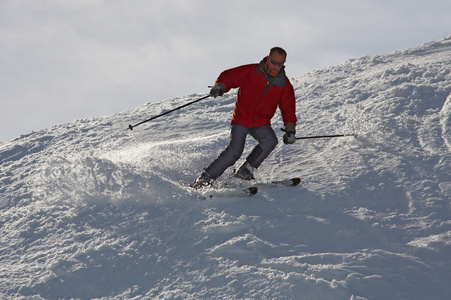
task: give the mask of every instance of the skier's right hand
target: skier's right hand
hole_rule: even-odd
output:
[[[215,98],[219,96],[222,96],[224,93],[225,88],[223,84],[221,83],[217,83],[212,87],[210,91],[210,95]]]

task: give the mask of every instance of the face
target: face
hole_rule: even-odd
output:
[[[271,73],[275,74],[279,72],[285,62],[286,57],[276,52],[275,52],[270,55],[272,56],[268,56],[268,68]]]

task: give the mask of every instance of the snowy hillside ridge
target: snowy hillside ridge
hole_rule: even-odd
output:
[[[451,299],[451,76],[451,37],[412,48],[380,55],[351,59],[343,64],[292,78],[297,100],[298,136],[357,133],[358,137],[298,141],[290,146],[280,143],[256,173],[258,183],[297,176],[302,177],[301,185],[291,188],[262,186],[258,194],[250,198],[224,197],[202,200],[199,193],[187,187],[228,143],[229,128],[236,92],[208,99],[130,130],[129,126],[206,95],[201,93],[155,103],[147,103],[137,108],[110,116],[80,120],[21,136],[0,146],[0,298],[47,299],[253,299]],[[282,118],[279,113],[271,121],[281,139]],[[254,142],[249,138],[248,152]]]

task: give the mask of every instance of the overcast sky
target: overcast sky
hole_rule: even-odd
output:
[[[208,89],[222,70],[244,64],[260,61],[272,46],[282,46],[288,53],[286,69],[288,77],[296,77],[310,71],[340,64],[351,58],[384,53],[412,47],[451,35],[451,0],[295,0],[277,1],[255,0],[122,0],[0,0],[0,141],[7,141],[21,135],[78,119],[109,115],[136,107],[147,102],[159,102],[163,100],[198,93],[208,93]]]

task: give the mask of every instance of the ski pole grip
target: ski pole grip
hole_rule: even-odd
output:
[[[287,133],[296,134],[296,131],[287,131],[286,129],[282,128],[281,129],[282,131]]]

